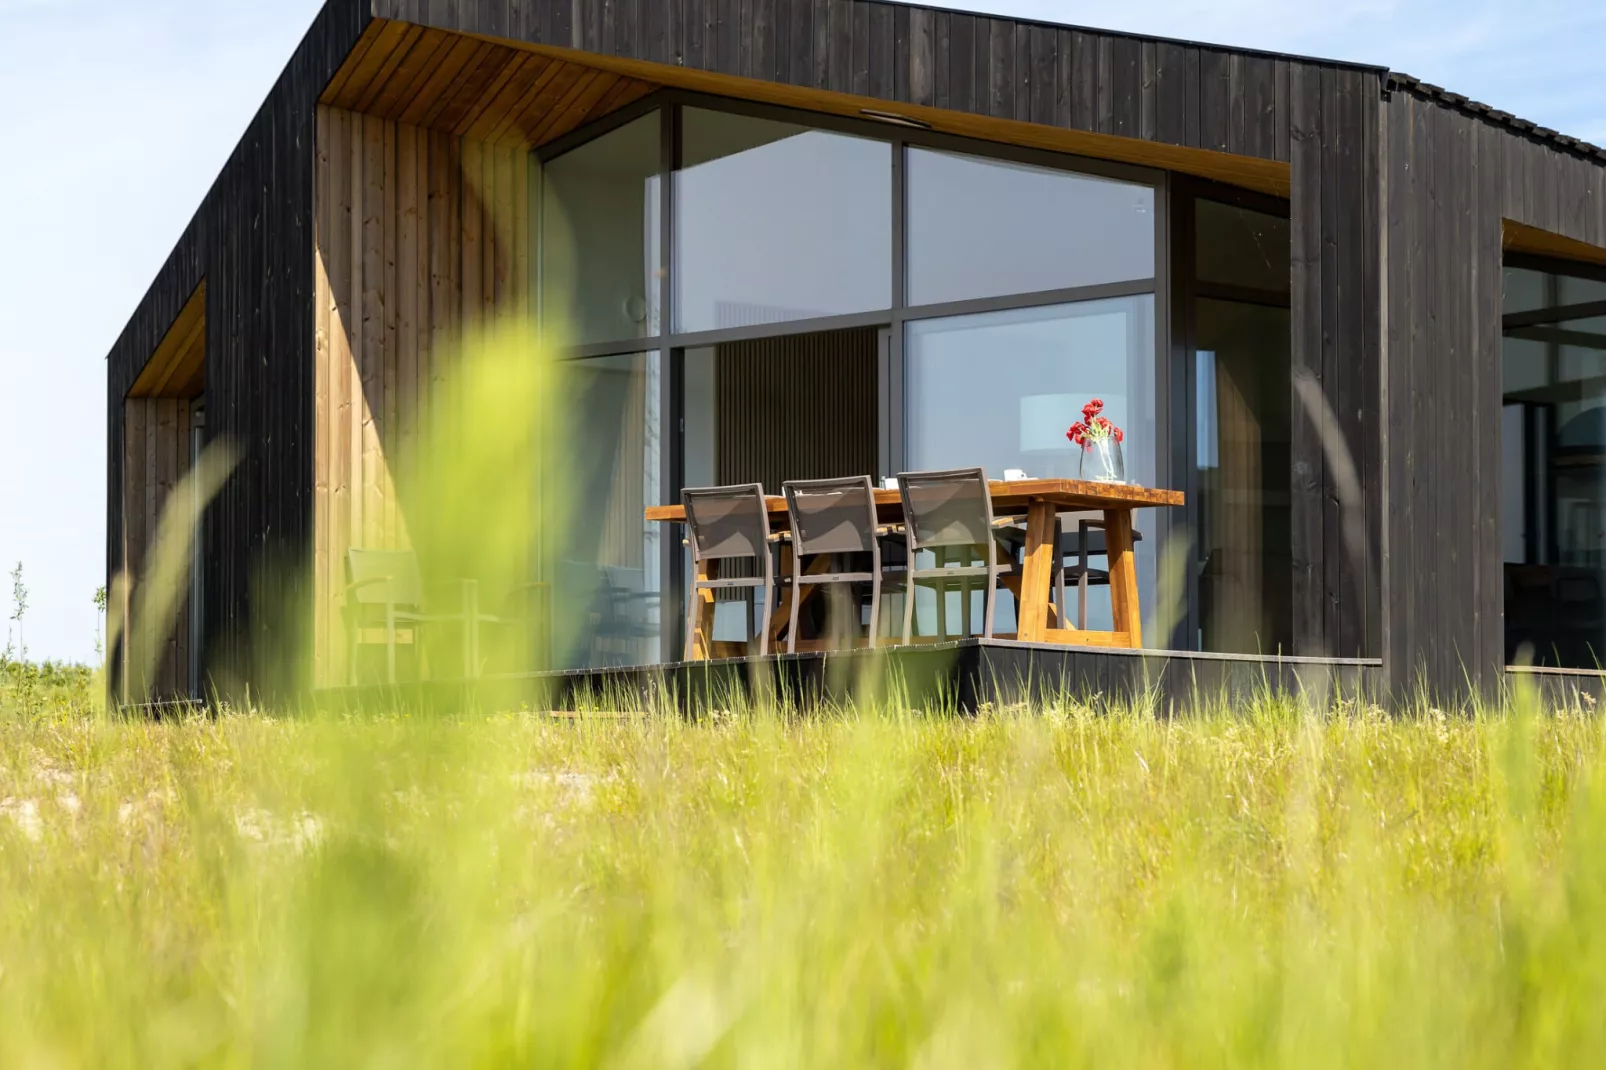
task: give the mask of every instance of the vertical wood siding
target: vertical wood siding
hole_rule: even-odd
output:
[[[1502,297],[1503,222],[1509,220],[1598,247],[1606,244],[1606,167],[1480,117],[1408,91],[1395,91],[1381,115],[1386,151],[1388,482],[1386,588],[1389,592],[1386,658],[1395,688],[1424,686],[1437,696],[1455,695],[1471,686],[1490,694],[1503,680],[1504,638],[1501,509]]]
[[[206,378],[209,440],[227,436],[241,453],[241,464],[205,517],[206,662],[213,682],[225,696],[240,695],[249,682],[254,694],[287,683],[277,627],[284,608],[306,600],[305,568],[311,550],[313,478],[313,363],[308,345],[313,314],[313,110],[319,92],[345,59],[371,16],[367,0],[329,0],[294,54],[108,355],[107,568],[110,576],[122,565],[125,395],[201,280],[207,283]],[[281,569],[281,585],[265,591],[260,579],[269,569]],[[122,666],[113,659],[113,695],[120,694]]]
[[[313,569],[314,683],[339,685],[347,678],[343,601],[345,553],[349,548],[386,549],[407,547],[407,503],[398,496],[392,466],[414,445],[429,399],[464,324],[528,308],[528,153],[321,105],[316,124],[316,242],[312,265],[317,294],[311,335],[315,378]]]

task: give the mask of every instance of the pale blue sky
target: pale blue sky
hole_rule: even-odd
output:
[[[0,566],[23,561],[31,592],[26,638],[33,656],[90,660],[94,646],[93,590],[104,581],[105,354],[319,7],[318,0],[0,0]],[[1388,65],[1586,140],[1606,143],[1606,86],[1598,54],[1606,35],[1606,5],[1596,0],[1128,0],[1118,4],[1058,0],[978,0],[947,5],[1050,20]],[[0,617],[11,615],[10,586],[0,587]]]

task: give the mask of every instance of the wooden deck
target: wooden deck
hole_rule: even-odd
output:
[[[1323,659],[1078,648],[1000,640],[967,640],[877,651],[841,651],[492,677],[481,680],[327,689],[314,695],[318,708],[426,709],[441,712],[514,710],[569,712],[594,708],[630,712],[675,710],[689,717],[730,708],[766,695],[803,712],[846,703],[869,693],[906,708],[934,713],[970,714],[1027,703],[1051,703],[1069,698],[1094,704],[1144,703],[1167,715],[1217,701],[1243,704],[1268,694],[1307,695],[1320,702],[1332,697],[1359,697],[1369,701],[1382,694],[1382,662],[1371,659]]]

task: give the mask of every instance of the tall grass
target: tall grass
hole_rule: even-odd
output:
[[[1588,1061],[1606,1048],[1606,732],[1583,714],[1521,712],[1394,721],[1366,709],[1311,714],[1283,705],[1162,722],[1132,711],[1094,714],[1074,704],[973,719],[922,719],[883,708],[798,718],[740,709],[697,724],[655,716],[562,722],[529,714],[467,719],[277,719],[247,713],[161,724],[84,716],[65,699],[51,710],[0,715],[0,1065],[859,1065],[1275,1064],[1510,1065]]]

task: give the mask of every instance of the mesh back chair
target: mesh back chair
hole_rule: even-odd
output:
[[[912,641],[915,592],[920,585],[938,588],[940,609],[948,585],[957,582],[966,597],[973,580],[985,578],[983,636],[992,638],[999,576],[1014,569],[1009,560],[1000,560],[1004,550],[997,540],[989,488],[983,468],[899,474],[898,482],[905,520],[907,556],[903,641],[906,646]],[[934,551],[937,567],[920,568],[916,555],[921,551]],[[982,564],[947,565],[947,560],[957,552],[966,562],[981,558]]]
[[[796,652],[802,585],[869,583],[871,592],[868,632],[870,647],[876,646],[882,585],[881,536],[887,531],[878,525],[873,487],[869,476],[787,482],[782,485],[788,504],[793,545],[788,653]],[[832,554],[838,567],[853,556],[870,555],[870,571],[834,571],[806,574],[804,558]]]
[[[458,612],[426,612],[423,575],[415,552],[351,549],[347,551],[346,613],[349,645],[348,671],[351,683],[358,683],[358,659],[365,631],[382,627],[385,638],[387,683],[397,683],[397,645],[402,632],[412,644],[420,673],[424,663],[420,630],[423,626],[460,625],[464,679],[478,677],[483,661],[480,639],[481,625],[538,624],[536,612],[492,614],[481,611],[479,581],[467,578],[458,580],[461,602]],[[519,591],[539,595],[546,591],[546,583],[521,584]]]
[[[1089,557],[1108,557],[1108,550],[1103,519],[1084,518],[1078,519],[1076,534],[1070,535],[1062,534],[1060,526],[1064,521],[1056,520],[1056,536],[1059,548],[1054,577],[1057,604],[1061,614],[1065,614],[1067,582],[1075,583],[1078,589],[1078,617],[1077,628],[1085,631],[1087,627],[1088,590],[1090,586],[1109,586],[1110,580],[1108,568],[1102,569],[1089,566]],[[1134,529],[1132,537],[1134,543],[1142,540],[1142,533]],[[1074,563],[1068,563],[1074,557]]]
[[[774,566],[771,549],[775,541],[770,531],[767,507],[762,485],[755,484],[682,490],[682,501],[686,515],[693,566],[688,602],[685,660],[693,660],[703,592],[725,589],[747,589],[750,607],[759,588],[766,592],[759,634],[759,655],[767,655],[771,615],[773,610]],[[751,560],[760,576],[732,576],[704,575],[704,565]]]

